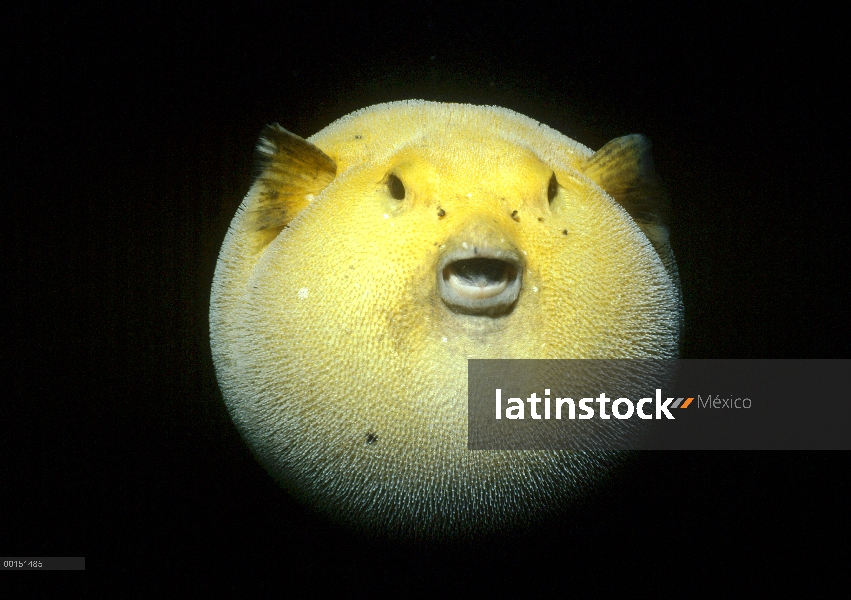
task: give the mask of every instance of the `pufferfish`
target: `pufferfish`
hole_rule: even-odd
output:
[[[471,358],[676,358],[683,315],[678,276],[668,237],[664,197],[652,165],[649,142],[641,134],[616,138],[596,152],[534,120],[505,108],[404,100],[376,105],[349,114],[306,140],[275,124],[264,129],[257,148],[258,176],[237,211],[222,246],[213,280],[210,311],[211,345],[218,382],[233,421],[258,460],[281,485],[307,505],[345,526],[386,537],[452,539],[508,529],[542,518],[586,494],[619,461],[616,455],[559,451],[470,451],[467,445],[467,361]]]

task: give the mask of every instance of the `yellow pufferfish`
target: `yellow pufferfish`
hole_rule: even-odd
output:
[[[259,175],[235,215],[221,249],[212,287],[210,322],[213,359],[224,400],[241,435],[270,474],[301,501],[338,522],[363,531],[402,538],[456,538],[509,528],[538,518],[586,493],[619,459],[611,455],[562,451],[469,451],[467,445],[467,358],[676,358],[682,317],[679,282],[664,215],[665,201],[652,167],[648,141],[640,134],[617,138],[596,152],[527,117],[504,108],[406,100],[372,106],[347,115],[306,140],[276,125],[265,128],[257,148]]]

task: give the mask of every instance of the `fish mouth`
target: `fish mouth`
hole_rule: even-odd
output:
[[[514,308],[522,286],[523,265],[518,255],[510,250],[472,247],[450,252],[443,257],[438,266],[438,288],[441,298],[450,310],[463,314],[494,317],[506,315]]]

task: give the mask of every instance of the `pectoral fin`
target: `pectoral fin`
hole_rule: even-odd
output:
[[[653,235],[658,236],[660,227],[667,232],[668,214],[668,203],[654,170],[650,149],[650,142],[640,133],[617,138],[609,142],[584,162],[583,169],[584,173],[598,184],[622,206],[633,218],[653,243]],[[652,224],[653,228],[644,228],[648,224]]]
[[[654,170],[649,140],[639,133],[617,138],[609,142],[585,161],[582,171],[599,185],[627,211],[654,247],[672,278],[678,282],[677,269],[669,243],[669,231],[668,227],[669,205],[667,197]]]
[[[276,237],[278,233],[308,205],[311,200],[333,181],[336,174],[336,163],[320,149],[311,143],[275,124],[266,127],[262,133],[256,149],[256,161],[258,173],[252,200],[247,206],[245,224],[257,237],[256,241],[258,249],[264,247]]]

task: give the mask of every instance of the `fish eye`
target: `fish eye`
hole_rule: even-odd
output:
[[[388,189],[392,197],[397,200],[404,200],[406,193],[405,187],[399,178],[396,175],[392,174],[388,177],[387,184]]]
[[[552,203],[558,192],[559,184],[557,180],[554,171],[549,182],[547,193],[549,202]]]

